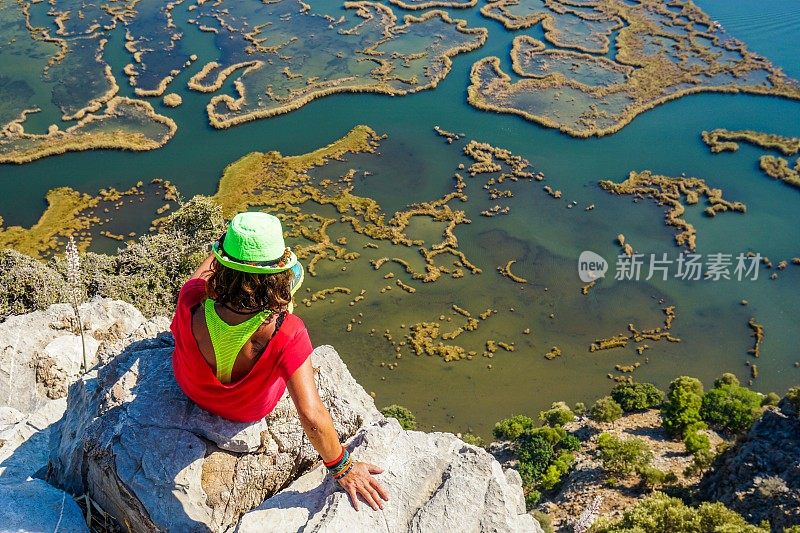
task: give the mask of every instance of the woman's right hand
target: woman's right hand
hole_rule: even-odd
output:
[[[358,494],[375,510],[383,509],[384,505],[384,501],[388,501],[389,495],[387,490],[371,475],[382,473],[383,469],[373,464],[356,461],[354,461],[349,473],[337,481],[343,487],[350,497],[351,503],[357,512],[359,509]]]

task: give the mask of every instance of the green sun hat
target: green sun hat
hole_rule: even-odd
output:
[[[303,269],[291,248],[285,246],[280,219],[270,214],[261,212],[244,212],[236,215],[229,224],[225,233],[212,246],[212,251],[218,263],[235,270],[257,274],[273,274],[292,269],[295,275],[293,291],[298,287],[304,276]]]

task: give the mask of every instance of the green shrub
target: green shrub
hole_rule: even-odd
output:
[[[796,386],[791,388],[787,391],[786,398],[792,403],[795,408],[795,410],[800,411],[800,386]]]
[[[585,403],[583,402],[578,402],[574,405],[573,410],[574,414],[578,416],[582,416],[586,413],[587,409]]]
[[[533,489],[529,489],[525,494],[526,509],[529,510],[537,505],[541,498],[541,492],[537,490]]]
[[[576,451],[580,449],[581,445],[581,440],[574,435],[568,434],[559,442],[559,446],[563,449],[570,451]]]
[[[698,431],[700,430],[692,428],[692,429],[686,431],[683,441],[687,452],[693,455],[695,455],[701,452],[706,452],[710,450],[710,441],[707,435]]]
[[[597,445],[600,452],[599,457],[606,472],[612,476],[625,476],[650,465],[653,455],[649,447],[645,441],[636,437],[621,439],[608,433],[601,433],[597,440]]]
[[[761,405],[764,406],[777,406],[780,401],[780,396],[774,392],[770,392],[762,398]]]
[[[626,412],[641,410],[660,406],[664,399],[664,393],[660,390],[650,383],[620,383],[613,388],[611,392],[611,396],[622,408]]]
[[[173,313],[178,291],[183,284],[208,254],[208,242],[221,234],[224,227],[220,208],[207,197],[197,196],[166,217],[159,226],[159,233],[144,236],[134,243],[120,249],[116,255],[108,255],[89,252],[82,257],[81,266],[87,297],[100,296],[123,300],[134,305],[146,316],[162,315],[169,316]],[[65,270],[64,258],[57,258],[54,266],[63,278]]]
[[[620,418],[623,413],[622,409],[618,403],[609,396],[598,399],[590,408],[589,415],[593,420],[600,422],[612,422]]]
[[[461,435],[461,440],[468,444],[474,445],[480,447],[484,447],[485,443],[483,439],[479,436],[469,433],[465,433]]]
[[[546,490],[551,490],[559,484],[565,474],[569,471],[574,460],[574,456],[570,453],[566,451],[561,451],[549,465],[539,481],[539,485]]]
[[[516,440],[525,432],[535,428],[535,423],[530,417],[523,415],[516,415],[512,417],[504,419],[496,423],[493,432],[496,439],[503,440]]]
[[[548,467],[555,454],[554,447],[546,438],[539,434],[529,433],[525,433],[519,439],[517,446],[517,455],[519,463],[519,472],[525,485],[533,485],[537,483],[547,470]]]
[[[397,419],[403,429],[412,430],[416,429],[417,425],[415,417],[409,409],[403,406],[395,404],[387,406],[380,410],[381,414],[385,417],[389,417]]]
[[[46,308],[55,303],[68,303],[68,289],[65,277],[55,270],[52,266],[11,249],[2,249],[0,253],[0,314],[0,320],[4,320],[7,316],[22,314]]]
[[[713,386],[716,388],[718,388],[724,385],[740,385],[740,382],[736,376],[732,373],[723,373],[721,377],[716,379]]]
[[[709,450],[700,450],[693,454],[692,462],[686,468],[684,472],[685,476],[691,476],[701,471],[709,468],[713,463],[716,455],[712,450],[708,449]]]
[[[719,379],[715,383],[715,388],[711,389],[703,396],[700,414],[705,421],[719,428],[734,432],[741,432],[746,430],[750,427],[760,414],[761,398],[759,394],[734,382]]]
[[[769,533],[769,527],[755,526],[747,523],[744,518],[718,502],[702,504],[697,508],[688,506],[679,499],[671,497],[659,492],[638,501],[634,507],[624,512],[622,518],[616,521],[601,517],[592,528],[592,533],[675,533],[679,532],[694,533]]]
[[[552,521],[549,515],[544,512],[538,510],[534,510],[531,514],[537,521],[540,525],[544,533],[554,533]]]
[[[563,428],[559,427],[542,426],[525,432],[527,434],[539,436],[545,439],[554,447],[560,444],[567,434]]]
[[[638,471],[640,477],[643,484],[649,488],[655,488],[664,486],[668,484],[675,483],[677,480],[677,476],[672,472],[666,472],[651,466],[640,467]]]
[[[681,376],[671,382],[665,403],[662,407],[662,423],[665,429],[674,437],[682,438],[687,427],[702,421],[700,410],[702,404],[703,390],[702,384],[698,379],[685,376]]]
[[[553,402],[550,409],[539,412],[539,419],[549,426],[562,426],[565,424],[574,420],[575,416],[566,403],[562,402]]]
[[[225,221],[221,209],[210,197],[199,195],[182,204],[180,208],[163,219],[159,227],[161,233],[181,235],[190,240],[194,241],[202,246],[220,237],[225,227]]]

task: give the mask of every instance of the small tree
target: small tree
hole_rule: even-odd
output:
[[[524,432],[535,428],[535,423],[530,417],[523,415],[516,415],[509,418],[504,419],[496,423],[493,432],[495,438],[502,440],[517,440]]]
[[[694,377],[682,376],[671,382],[665,403],[662,407],[662,422],[665,429],[674,437],[682,438],[687,427],[702,421],[700,410],[702,404],[703,388],[702,383]]]
[[[709,391],[703,396],[700,413],[703,419],[714,426],[733,432],[741,432],[747,430],[760,414],[761,398],[759,394],[740,385],[734,376],[735,381],[720,379],[716,380],[715,387]],[[723,378],[732,374],[725,374]]]
[[[417,425],[415,417],[409,409],[400,405],[393,404],[383,408],[380,411],[383,416],[397,419],[403,429],[410,430],[416,429]]]
[[[574,420],[575,416],[566,403],[562,402],[553,402],[549,410],[541,411],[539,414],[539,419],[549,426],[562,426],[565,424]]]
[[[622,407],[623,411],[627,412],[647,409],[660,406],[664,399],[664,393],[651,383],[620,383],[613,388],[611,392],[611,397]]]
[[[653,455],[646,442],[640,438],[632,437],[624,440],[608,433],[601,433],[598,438],[597,443],[600,454],[600,459],[605,470],[613,476],[624,476],[650,465]]]
[[[623,412],[621,406],[608,395],[597,400],[590,408],[589,415],[593,420],[600,422],[614,422],[622,416]]]

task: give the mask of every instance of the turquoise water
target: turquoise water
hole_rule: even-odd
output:
[[[755,390],[781,392],[800,381],[797,317],[800,313],[800,267],[790,266],[773,282],[763,268],[756,282],[618,282],[608,279],[583,297],[575,266],[581,250],[592,250],[611,260],[619,251],[615,235],[623,232],[638,252],[677,254],[673,229],[664,225],[662,209],[649,199],[634,204],[630,197],[614,197],[596,186],[598,179],[624,180],[630,170],[648,170],[670,176],[695,175],[724,190],[726,198],[747,203],[747,214],[725,213],[709,220],[698,207],[688,209],[687,219],[698,227],[698,253],[758,251],[776,262],[800,255],[799,191],[769,179],[758,170],[757,159],[765,151],[744,145],[735,153],[712,155],[700,140],[700,131],[717,128],[762,130],[787,135],[800,135],[800,103],[778,98],[704,94],[682,98],[642,114],[614,136],[580,141],[516,117],[479,111],[465,103],[470,66],[480,58],[497,54],[505,71],[512,72],[508,55],[515,34],[472,11],[451,10],[452,16],[489,29],[489,41],[480,49],[454,57],[451,74],[434,90],[397,98],[359,93],[321,98],[291,113],[222,130],[210,128],[204,108],[210,97],[183,89],[189,77],[220,53],[194,25],[185,28],[184,44],[201,58],[176,78],[170,89],[183,95],[184,105],[170,110],[150,98],[157,111],[173,118],[180,126],[175,138],[160,150],[143,153],[104,151],[67,154],[20,166],[0,165],[0,213],[7,224],[32,225],[40,215],[48,189],[65,185],[91,193],[111,185],[125,190],[137,181],[160,177],[173,181],[185,197],[213,193],[224,166],[251,151],[278,150],[285,154],[305,153],[341,137],[356,124],[366,124],[390,137],[382,143],[381,156],[363,156],[363,165],[375,174],[357,184],[356,192],[376,198],[388,210],[449,192],[456,165],[465,159],[432,131],[434,125],[510,150],[529,159],[534,169],[544,171],[547,181],[516,184],[510,215],[486,220],[477,214],[491,205],[476,183],[470,182],[468,212],[474,223],[458,228],[461,248],[485,273],[425,286],[412,296],[395,289],[388,298],[367,300],[362,310],[379,334],[344,333],[343,325],[353,314],[346,297],[299,311],[309,325],[313,342],[335,344],[358,381],[375,394],[378,406],[399,402],[415,411],[422,426],[487,434],[495,420],[519,412],[534,414],[554,400],[589,401],[607,392],[614,365],[643,360],[631,350],[588,353],[589,342],[625,331],[629,321],[644,329],[662,324],[664,305],[676,304],[675,335],[682,338],[681,344],[652,343],[635,378],[664,386],[678,374],[694,374],[709,383],[723,371],[733,371],[746,381],[751,315],[767,327]],[[405,354],[396,369],[389,371],[378,363],[394,361],[394,352],[379,333],[388,327],[399,338],[399,324],[435,319],[454,303],[477,313],[491,306],[501,311],[482,325],[476,338],[517,341],[518,351],[453,363]],[[698,4],[736,37],[795,76],[800,76],[800,56],[791,43],[800,24],[800,7],[792,0],[727,2],[704,0]],[[307,283],[315,289],[342,284],[373,289],[386,283],[362,260],[345,273],[329,268]],[[132,95],[121,70],[129,60],[121,31],[114,31],[106,52],[124,95]],[[517,259],[514,272],[532,281],[524,290],[494,272],[509,259]],[[129,223],[142,232],[155,215],[150,208]],[[564,199],[555,201],[540,190],[544,183],[562,191]],[[542,357],[555,344],[566,354],[551,362]],[[117,243],[97,240],[99,249],[113,248]],[[541,30],[535,28],[524,32],[541,40]],[[221,92],[235,94],[230,79]]]

